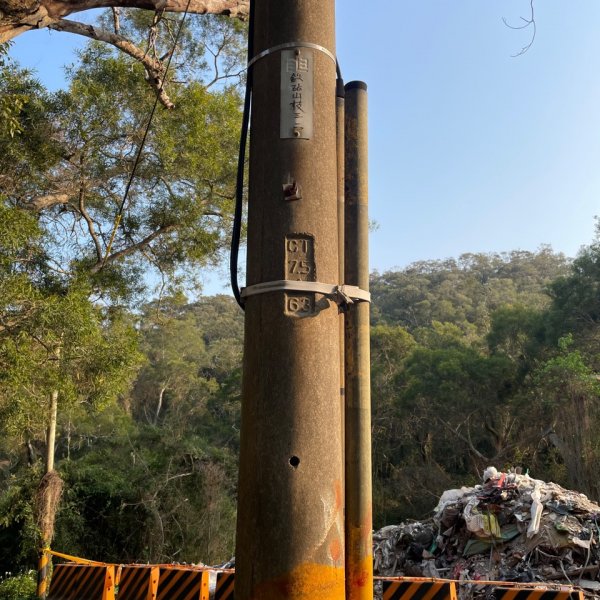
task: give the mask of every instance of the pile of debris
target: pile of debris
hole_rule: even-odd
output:
[[[377,576],[415,576],[477,581],[552,582],[579,585],[600,597],[600,584],[598,577],[600,570],[600,506],[590,501],[585,495],[515,472],[503,473],[490,466],[484,473],[483,484],[474,487],[449,490],[443,493],[431,519],[424,522],[406,522],[396,526],[388,526],[374,533],[374,569]]]

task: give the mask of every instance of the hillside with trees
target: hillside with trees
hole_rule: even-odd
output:
[[[233,554],[239,421],[243,315],[229,296],[202,297],[191,304],[180,292],[147,303],[137,312],[123,310],[106,319],[86,314],[68,324],[83,335],[77,346],[85,354],[86,335],[94,337],[96,352],[81,363],[73,359],[35,364],[35,342],[29,333],[23,336],[19,363],[10,363],[15,342],[5,331],[2,340],[3,379],[0,448],[0,561],[11,571],[33,564],[38,537],[35,496],[44,465],[44,392],[60,379],[62,402],[58,417],[56,466],[65,484],[55,525],[54,547],[106,561],[225,561]],[[599,497],[594,468],[599,453],[598,427],[597,330],[600,245],[594,242],[572,262],[546,248],[534,253],[477,254],[453,260],[418,263],[397,271],[373,275],[372,373],[375,522],[377,526],[428,514],[443,489],[475,481],[484,467],[519,465],[538,476]],[[15,256],[3,246],[3,281],[10,283]],[[93,377],[109,361],[116,376],[99,381]],[[14,305],[3,304],[2,317],[5,323]],[[52,322],[53,330],[76,335]],[[39,305],[54,306],[50,298],[42,298]],[[33,334],[42,341],[44,329]],[[67,295],[61,301],[76,302]]]
[[[466,255],[457,260],[417,263],[401,271],[374,275],[374,321],[372,339],[375,517],[377,525],[426,515],[443,489],[475,482],[486,465],[522,466],[539,478],[556,481],[598,499],[599,492],[593,465],[598,456],[599,440],[593,432],[598,427],[598,266],[600,247],[597,241],[581,251],[573,263],[543,247],[538,253],[515,252],[502,255]]]

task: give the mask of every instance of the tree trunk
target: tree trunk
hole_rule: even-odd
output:
[[[47,432],[47,442],[46,465],[46,473],[49,473],[54,470],[55,452],[55,445],[58,401],[58,391],[54,390],[52,393],[51,398],[49,422]]]
[[[55,457],[55,447],[58,401],[58,390],[52,390],[47,435],[46,472],[39,485],[36,498],[38,527],[40,531],[42,546],[39,564],[37,598],[46,598],[48,586],[48,576],[51,565],[51,558],[45,551],[50,545],[53,538],[55,517],[62,490],[63,482],[54,469]]]
[[[51,397],[47,435],[46,471],[40,483],[37,500],[38,510],[38,523],[42,539],[42,543],[44,547],[48,547],[52,540],[54,532],[54,523],[63,484],[62,480],[54,468],[55,460],[55,447],[58,403],[58,390],[53,390]]]
[[[162,407],[164,394],[166,390],[166,386],[162,386],[160,390],[157,407],[155,413],[153,425],[157,425],[160,414]]]

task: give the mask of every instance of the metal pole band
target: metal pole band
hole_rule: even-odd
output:
[[[310,48],[322,52],[332,60],[336,65],[336,58],[334,54],[323,46],[314,43],[306,42],[288,42],[272,47],[261,52],[252,58],[247,65],[247,69],[248,69],[259,60],[271,54],[285,49],[301,47]]]
[[[241,294],[242,299],[250,296],[255,295],[279,291],[294,291],[316,293],[333,298],[337,303],[344,304],[351,304],[355,302],[371,302],[371,297],[370,293],[355,286],[347,285],[342,285],[326,284],[318,282],[283,280],[268,282],[253,285],[242,289]]]

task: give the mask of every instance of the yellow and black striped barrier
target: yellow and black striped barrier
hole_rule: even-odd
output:
[[[217,573],[214,600],[234,600],[234,571],[219,571]]]
[[[462,581],[435,579],[399,577],[397,578],[376,578],[382,580],[383,588],[383,600],[455,600],[459,597],[464,598],[472,597],[472,590],[460,589],[467,587],[471,588],[476,587],[480,593],[485,588],[487,600],[584,600],[583,592],[571,586],[566,586],[559,584],[523,584],[512,582],[480,581],[471,580],[467,581]]]
[[[209,600],[209,588],[208,581],[209,575],[208,571],[176,566],[166,566],[160,568],[160,572],[158,588],[157,600]]]
[[[584,600],[584,594],[582,590],[573,586],[556,583],[528,583],[488,581],[480,580],[473,580],[469,581],[456,581],[457,588],[461,597],[470,595],[461,593],[461,586],[469,586],[476,587],[478,591],[484,590],[486,597],[490,600]]]
[[[448,580],[438,580],[422,578],[392,578],[383,580],[383,600],[457,600],[457,594],[455,582]]]
[[[494,587],[491,594],[487,596],[490,600],[584,600],[583,592],[571,588],[563,589],[546,589],[538,587],[533,588],[517,587]]]
[[[126,565],[121,567],[118,579],[118,592],[117,597],[121,600],[156,600],[159,580],[159,567],[147,565]]]
[[[64,564],[59,564],[54,567],[49,593],[48,600],[79,600],[83,597],[87,600],[115,600],[115,565]]]
[[[48,555],[54,555],[74,562],[55,565],[46,600],[234,600],[234,570],[216,570],[202,567],[166,564],[160,565],[120,565],[101,563],[58,553],[45,548],[40,559],[40,574],[48,573]],[[476,590],[478,595],[484,590],[487,600],[585,600],[582,589],[560,584],[543,583],[521,583],[474,580],[463,581],[423,578],[397,577],[392,578],[376,577],[382,584],[384,600],[454,600],[471,597]],[[42,598],[43,587],[38,586],[38,598]],[[46,582],[48,577],[40,577],[40,581]]]

